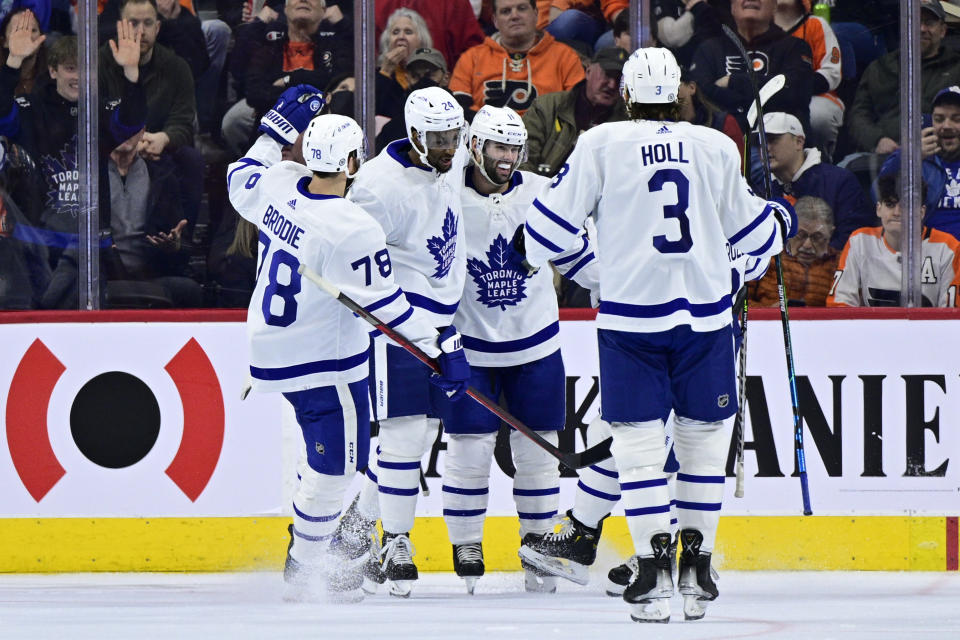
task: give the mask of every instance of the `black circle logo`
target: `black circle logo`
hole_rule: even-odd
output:
[[[113,469],[125,468],[142,460],[149,452],[157,440],[160,428],[160,412],[158,403],[152,391],[142,380],[128,373],[114,371],[101,374],[86,382],[76,395],[71,408],[70,419],[72,437],[81,453],[92,462],[100,466]]]

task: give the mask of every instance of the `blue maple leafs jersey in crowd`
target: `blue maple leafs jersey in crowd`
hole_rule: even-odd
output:
[[[361,380],[368,376],[369,326],[328,293],[296,272],[303,262],[432,356],[438,355],[436,329],[410,306],[394,279],[383,232],[377,223],[359,207],[341,197],[313,194],[306,189],[313,174],[301,164],[280,160],[280,145],[263,134],[243,158],[229,165],[227,177],[230,200],[242,217],[259,227],[259,251],[257,283],[248,308],[247,326],[253,390],[261,391],[294,391]]]
[[[362,166],[349,192],[348,199],[360,206],[380,224],[385,234],[397,281],[413,306],[423,310],[434,327],[443,327],[451,323],[462,293],[465,275],[465,250],[461,238],[463,233],[459,183],[466,156],[465,149],[460,149],[454,157],[453,166],[445,175],[413,164],[407,154],[412,146],[406,139],[392,142],[379,155]]]
[[[484,195],[473,189],[472,167],[466,171],[462,198],[466,245],[468,278],[454,322],[463,337],[463,345],[471,364],[479,366],[515,366],[542,358],[559,349],[558,308],[552,270],[546,267],[528,279],[506,264],[508,248],[517,227],[523,223],[527,208],[533,200],[549,183],[548,179],[533,173],[517,171],[513,174],[509,188],[502,194]],[[588,289],[597,288],[597,261],[586,234],[581,230],[574,248],[552,260],[559,271]]]
[[[740,162],[735,143],[718,131],[684,122],[627,121],[602,124],[582,134],[569,159],[528,211],[525,225],[527,260],[537,267],[574,244],[586,215],[595,211],[601,290],[597,327],[606,329],[641,332],[657,332],[688,324],[694,331],[714,331],[731,322],[731,250],[764,259],[782,250],[781,230],[772,211],[783,207],[754,195],[739,172]]]

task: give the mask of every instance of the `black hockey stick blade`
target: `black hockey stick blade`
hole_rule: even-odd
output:
[[[538,445],[565,466],[574,470],[585,467],[610,458],[610,438],[580,453],[562,451],[481,392],[472,387],[468,387],[466,393],[485,408]],[[384,323],[342,292],[331,283],[302,263],[298,269],[299,273],[334,297],[358,316],[368,322],[435,372],[440,373],[438,363],[395,330]]]

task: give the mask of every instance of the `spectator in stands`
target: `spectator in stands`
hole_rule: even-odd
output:
[[[661,45],[671,50],[683,69],[691,64],[697,46],[709,38],[721,35],[722,18],[726,16],[719,12],[706,0],[651,0],[651,10],[654,36]]]
[[[597,40],[608,30],[608,24],[603,14],[598,0],[549,0],[547,10],[548,24],[544,29],[556,38],[562,42],[578,41],[584,44],[589,52],[593,51]]]
[[[836,91],[842,79],[841,51],[836,37],[827,20],[811,14],[811,0],[777,0],[775,23],[787,33],[807,42],[813,53],[813,96],[810,103],[811,146],[816,146],[825,152],[827,158],[831,160],[838,135],[843,122],[844,106]]]
[[[752,60],[744,61],[736,46],[726,36],[717,36],[706,41],[697,48],[690,70],[699,90],[713,103],[736,116],[742,130],[747,131],[746,113],[755,96],[746,65],[750,64],[756,70],[757,81],[761,86],[770,77],[782,73],[786,79],[785,87],[771,98],[766,107],[767,111],[782,111],[793,114],[803,123],[808,123],[813,77],[810,47],[803,41],[789,36],[773,22],[776,0],[731,0],[731,10],[736,30]]]
[[[376,32],[381,35],[386,29],[389,18],[400,8],[412,9],[423,18],[430,34],[432,43],[422,42],[421,46],[437,48],[445,58],[448,68],[452,68],[459,58],[466,50],[483,42],[484,36],[474,12],[468,0],[377,0],[375,10]],[[414,51],[418,47],[411,47],[410,52]]]
[[[159,160],[148,163],[138,154],[139,143],[144,133],[142,129],[111,151],[108,161],[110,224],[117,255],[122,269],[121,279],[151,282],[162,287],[167,298],[177,307],[200,307],[202,295],[200,285],[186,276],[188,256],[184,250],[182,237],[187,225],[179,196],[180,184],[172,159],[163,155]]]
[[[828,203],[814,196],[803,196],[796,201],[795,208],[798,220],[798,230],[796,235],[787,241],[786,251],[781,259],[788,305],[795,306],[824,307],[833,283],[839,252],[828,244],[834,232],[833,213]],[[779,305],[779,296],[775,269],[771,267],[761,279],[748,284],[750,304],[761,307],[775,307]]]
[[[709,127],[722,132],[732,139],[737,145],[741,158],[743,157],[745,144],[744,135],[735,117],[712,104],[706,99],[702,95],[687,69],[681,67],[681,82],[678,93],[680,100],[680,119],[695,124]]]
[[[403,91],[410,86],[406,71],[407,59],[419,48],[433,48],[432,37],[422,16],[412,9],[399,8],[390,15],[380,37],[379,45],[380,53],[378,60],[378,69],[380,74],[394,81]]]
[[[612,31],[614,43],[613,45],[628,51],[632,49],[630,24],[629,23],[629,12],[625,11],[621,11],[613,22],[613,26]]]
[[[400,106],[404,105],[408,96],[415,90],[433,86],[439,86],[448,90],[450,76],[443,56],[438,50],[430,48],[420,48],[413,52],[407,62],[407,73],[410,84],[407,90],[395,98]],[[383,150],[389,143],[407,136],[402,109],[398,113],[394,113],[381,129],[376,138],[376,149],[377,153]]]
[[[16,89],[16,95],[31,93],[38,75],[46,74],[46,62],[45,47],[40,46],[34,54],[24,60],[20,68],[20,80]],[[33,10],[25,7],[20,7],[9,12],[0,23],[0,64],[4,63],[8,54],[7,42],[12,28],[12,19],[21,13],[28,14],[32,33],[39,38],[43,32]]]
[[[899,50],[895,50],[872,62],[864,73],[857,88],[848,123],[849,132],[860,151],[887,154],[899,148],[900,117],[899,90],[901,79],[899,60]],[[960,84],[960,53],[941,45],[946,32],[945,13],[939,0],[921,0],[920,48],[921,56],[921,112],[930,113],[933,99],[939,90],[948,85]]]
[[[773,197],[783,197],[792,201],[803,196],[815,196],[824,199],[832,210],[835,220],[835,229],[830,241],[831,246],[838,250],[843,247],[851,232],[861,227],[874,225],[876,220],[868,199],[856,178],[850,171],[822,161],[820,151],[813,147],[805,148],[806,137],[798,119],[794,116],[783,112],[772,112],[764,114],[764,120],[772,179]],[[763,184],[762,175],[756,174],[752,176],[753,188],[757,189]]]
[[[572,151],[581,132],[601,123],[626,119],[626,111],[619,89],[623,65],[629,55],[625,50],[613,47],[598,51],[586,69],[585,78],[568,91],[556,92],[538,97],[522,117],[528,133],[528,156],[520,168],[548,176],[555,175]]]
[[[456,64],[450,82],[450,88],[462,103],[475,111],[486,104],[500,107],[509,106],[522,115],[533,103],[538,96],[559,91],[567,91],[584,79],[584,71],[578,55],[573,49],[556,41],[550,34],[536,31],[537,15],[535,0],[494,0],[494,22],[499,32],[464,53]]]
[[[41,46],[43,40],[34,33],[29,15],[21,13],[15,16],[8,41],[9,55],[0,72],[0,133],[21,145],[33,159],[37,168],[35,196],[21,203],[31,224],[18,226],[17,235],[21,240],[47,246],[53,276],[39,303],[45,308],[76,308],[78,303],[76,266],[79,205],[77,196],[79,191],[77,160],[77,102],[79,95],[77,38],[65,35],[52,45],[48,53],[49,72],[52,82],[37,86],[32,94],[13,99],[21,63]],[[101,92],[100,137],[101,166],[105,167],[106,158],[113,147],[144,126],[147,110],[139,64],[141,52],[139,31],[128,22],[119,29],[118,40],[110,42],[106,53],[122,72],[114,92],[104,85]],[[101,207],[100,229],[109,229],[108,211]],[[101,171],[101,193],[107,193],[106,172]]]
[[[883,226],[862,228],[853,233],[844,248],[837,267],[835,284],[827,300],[827,306],[882,306],[887,307],[902,306],[901,293],[901,255],[902,237],[899,175],[888,174],[880,177],[877,184],[878,201],[876,210]],[[960,244],[952,235],[932,229],[924,228],[919,231],[922,235],[922,264],[921,289],[922,307],[957,307],[957,290],[960,283]],[[920,190],[925,191],[925,183]]]

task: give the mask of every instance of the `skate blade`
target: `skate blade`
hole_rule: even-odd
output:
[[[689,621],[698,620],[704,618],[708,600],[701,600],[698,596],[692,595],[684,595],[684,608],[683,606],[685,620]]]
[[[631,619],[636,622],[645,623],[668,623],[670,619],[670,599],[660,598],[638,603],[631,604]]]
[[[525,573],[524,582],[525,591],[529,593],[543,593],[552,594],[557,592],[557,577],[553,576],[538,576],[533,572],[528,569]]]
[[[363,582],[361,588],[364,593],[371,596],[376,594],[380,583],[365,576],[363,579]]]
[[[605,588],[605,592],[607,596],[614,597],[621,597],[626,587],[626,586],[612,581],[608,579]]]
[[[475,588],[479,577],[473,576],[463,577],[468,595],[474,595]]]
[[[412,580],[394,580],[388,581],[389,585],[389,593],[391,596],[403,598],[409,598],[412,590]]]
[[[521,546],[518,553],[522,559],[539,570],[551,575],[563,578],[581,585],[587,585],[589,581],[589,569],[584,565],[568,560],[546,556],[528,547]]]

